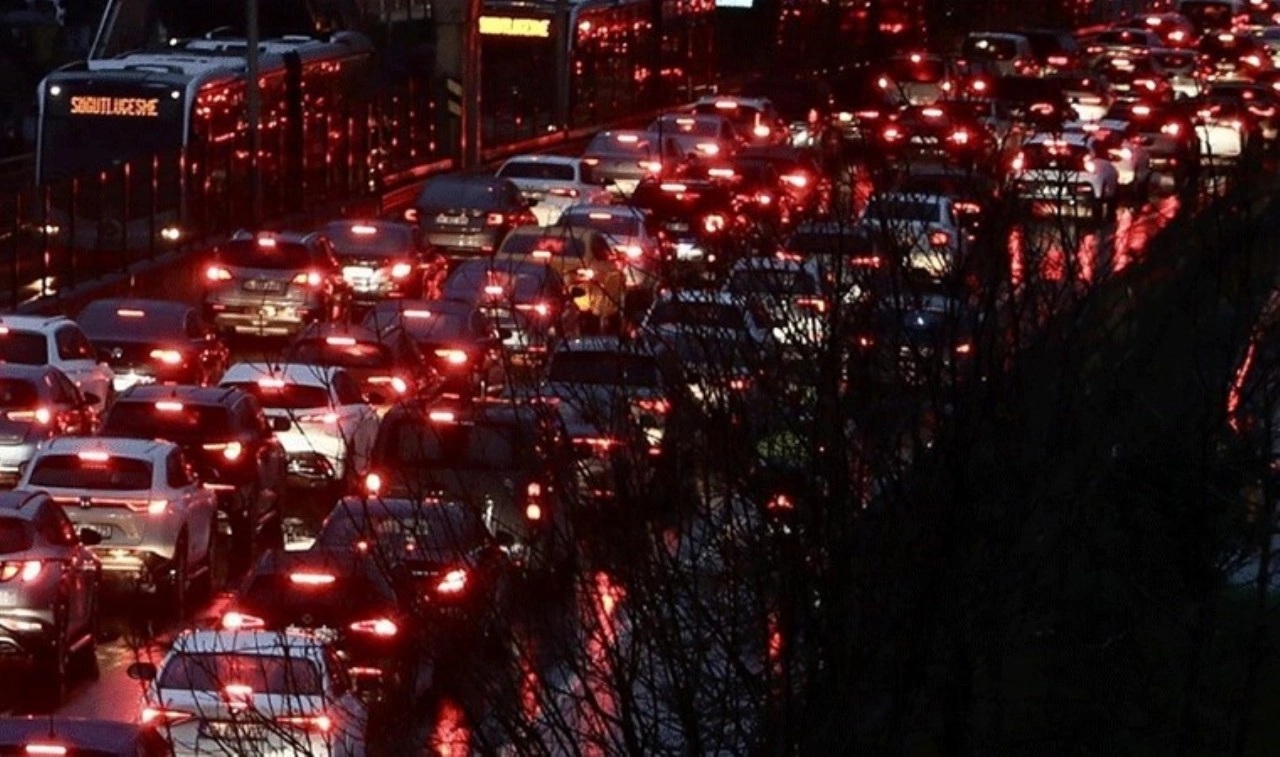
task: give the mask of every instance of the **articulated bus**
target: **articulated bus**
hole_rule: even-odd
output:
[[[49,74],[40,85],[36,177],[47,193],[43,230],[50,241],[78,248],[137,249],[180,241],[191,231],[212,231],[252,222],[252,151],[246,93],[246,40],[209,37],[171,41],[165,49],[94,60]],[[260,46],[260,161],[263,205],[267,212],[289,211],[296,204],[350,192],[369,180],[371,148],[360,96],[367,88],[373,50],[367,38],[359,33],[339,32],[324,40],[295,36],[264,40]]]

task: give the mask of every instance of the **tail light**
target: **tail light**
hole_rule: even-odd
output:
[[[953,208],[958,214],[965,215],[975,215],[981,213],[981,207],[978,203],[966,201],[958,201],[953,203]]]
[[[338,420],[338,414],[334,412],[325,412],[323,413],[313,413],[301,415],[297,419],[299,423],[322,423],[328,425],[336,424]]]
[[[436,349],[435,355],[445,360],[448,364],[456,366],[465,365],[468,361],[468,355],[464,350],[456,349]]]
[[[183,355],[180,351],[171,349],[154,349],[149,354],[150,357],[166,365],[175,366],[181,364],[183,360]]]
[[[931,231],[928,237],[929,244],[933,247],[938,248],[945,247],[950,244],[951,236],[949,232],[941,230]]]
[[[169,503],[167,499],[153,499],[146,502],[146,510],[149,515],[163,515],[168,509]]]
[[[665,398],[647,398],[637,400],[635,404],[637,408],[643,411],[661,415],[668,413],[670,409],[670,404]]]
[[[879,268],[882,264],[882,259],[878,256],[873,255],[871,256],[855,256],[850,258],[850,266],[858,268]]]
[[[503,286],[499,285],[491,285],[493,284],[483,286],[483,293],[488,296],[495,297],[502,295],[505,290]]]
[[[1253,67],[1259,67],[1262,65],[1262,61],[1259,56],[1250,54],[1243,57],[1242,60],[1246,65]]]
[[[795,506],[794,501],[786,493],[778,493],[769,499],[766,505],[766,509],[773,512],[794,510]]]
[[[802,173],[785,174],[781,177],[784,182],[793,188],[802,189],[808,185],[809,180],[807,175]]]
[[[28,742],[24,748],[24,754],[34,756],[61,757],[68,754],[68,747],[60,744],[33,742]]]
[[[140,719],[143,725],[159,724],[172,725],[196,718],[193,713],[181,710],[159,707],[148,707],[142,709]]]
[[[772,130],[769,126],[762,124],[758,124],[753,129],[753,133],[755,137],[762,139],[768,138],[771,134]]]
[[[1161,128],[1161,133],[1168,136],[1177,137],[1181,131],[1179,123],[1174,122],[1164,124]]]
[[[224,613],[220,622],[222,629],[232,631],[261,629],[265,627],[265,622],[262,618],[245,614],[235,611]]]
[[[797,306],[814,310],[819,313],[825,313],[827,309],[827,303],[825,299],[820,297],[798,297],[793,301]]]
[[[444,594],[457,594],[461,592],[465,589],[468,579],[468,575],[466,569],[456,569],[448,572],[436,586],[436,592]]]
[[[349,629],[353,632],[372,635],[381,638],[391,638],[397,635],[399,631],[397,624],[392,620],[385,618],[373,619],[355,622],[349,625]]]
[[[966,355],[972,353],[972,345],[966,342],[956,345],[955,350],[956,354]]]
[[[858,337],[858,345],[863,348],[869,348],[875,345],[875,340],[872,336],[863,335]]]
[[[551,309],[549,305],[545,303],[540,302],[538,303],[518,303],[515,305],[516,309],[522,312],[532,312],[541,317],[546,317],[551,313]]]
[[[615,247],[615,251],[629,258],[638,258],[642,256],[644,252],[643,248],[638,245],[623,245]]]
[[[332,719],[325,715],[311,715],[307,716],[281,716],[276,718],[275,722],[282,726],[321,733],[329,733],[333,727]]]
[[[723,215],[717,214],[708,214],[703,221],[703,226],[706,232],[713,234],[724,230],[726,223],[726,219]]]
[[[1133,82],[1134,87],[1141,87],[1149,91],[1155,91],[1157,85],[1155,81],[1151,79],[1138,79]]]
[[[715,143],[698,143],[695,148],[697,151],[705,154],[714,156],[720,154],[720,146]]]
[[[596,273],[594,269],[584,267],[576,270],[575,273],[577,277],[580,281],[589,281],[594,280]]]
[[[882,135],[885,141],[891,142],[899,140],[902,136],[901,130],[895,126],[888,126],[883,130]]]
[[[732,391],[740,392],[745,391],[751,387],[751,379],[748,377],[734,377],[729,380],[728,385]]]
[[[295,585],[311,587],[332,585],[337,580],[334,575],[326,573],[302,572],[292,572],[289,576],[290,583]]]
[[[950,141],[957,145],[968,145],[971,136],[967,130],[960,129],[953,132],[949,137]]]
[[[415,208],[409,208],[405,210],[403,215],[405,220],[411,223],[416,223],[419,219],[419,211]]]
[[[233,278],[231,273],[227,268],[213,264],[206,269],[206,278],[210,281],[228,281]]]
[[[577,198],[579,195],[579,191],[574,188],[553,187],[548,190],[548,193],[554,196],[572,198]]]
[[[221,452],[223,457],[229,462],[233,462],[237,460],[242,456],[244,449],[240,441],[233,441],[224,443],[203,444],[202,449],[213,452]]]
[[[382,489],[383,485],[382,477],[377,473],[371,472],[366,475],[364,484],[367,493],[371,495],[378,495]]]
[[[714,167],[707,170],[707,172],[710,177],[722,179],[734,179],[737,173],[731,168]]]
[[[971,83],[970,87],[974,92],[979,93],[985,92],[987,90],[988,86],[987,82],[982,79],[976,79]]]
[[[890,83],[888,79],[882,76],[877,79],[877,84],[878,88],[883,89],[888,89]]]
[[[21,582],[28,583],[38,579],[43,570],[43,563],[39,560],[27,560],[25,561],[0,563],[0,582],[7,582],[19,577]]]
[[[1092,157],[1085,157],[1082,162],[1083,171],[1087,173],[1095,173],[1097,169],[1097,163]]]
[[[314,287],[320,286],[323,282],[323,278],[319,272],[316,271],[300,272],[293,278],[292,283]]]
[[[488,213],[486,217],[486,226],[501,226],[507,221],[505,214],[497,212],[492,213]]]
[[[598,165],[600,161],[598,158],[591,157],[587,157],[582,159],[582,164],[589,166],[594,166]]]
[[[367,379],[368,384],[377,386],[390,385],[397,394],[404,394],[408,392],[409,388],[408,382],[404,379],[398,376],[375,376]]]
[[[1069,65],[1069,58],[1065,56],[1055,55],[1047,57],[1047,64],[1057,67],[1064,67]]]
[[[1175,30],[1169,34],[1169,39],[1172,41],[1179,42],[1185,39],[1186,35],[1184,31],[1180,30]]]
[[[652,174],[660,174],[664,168],[660,161],[640,161],[639,164],[640,168],[647,171]]]
[[[428,418],[431,422],[438,423],[453,423],[457,420],[455,415],[452,411],[442,410],[433,410],[428,413]]]
[[[4,416],[11,420],[21,422],[33,422],[40,425],[48,425],[54,420],[54,413],[49,407],[39,407],[33,410],[13,411],[6,412]]]
[[[412,273],[413,267],[410,263],[404,262],[396,262],[391,269],[391,274],[393,278],[400,279],[407,277]]]
[[[606,452],[619,444],[617,440],[607,437],[586,437],[575,440],[579,443],[585,445],[594,451]]]
[[[765,192],[760,192],[754,197],[757,204],[764,206],[770,205],[773,200],[772,195]]]

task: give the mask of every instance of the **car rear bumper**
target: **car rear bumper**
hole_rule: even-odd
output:
[[[263,305],[235,305],[219,303],[210,303],[206,309],[207,317],[217,328],[238,333],[266,335],[292,335],[300,331],[311,318],[313,310],[307,307]]]
[[[52,643],[54,635],[53,610],[7,609],[0,609],[0,662],[8,661],[13,662],[27,661],[47,651]]]
[[[432,231],[424,234],[427,243],[433,247],[459,251],[466,251],[478,253],[491,253],[495,250],[500,239],[499,235],[489,231],[477,232],[460,231],[455,232]]]

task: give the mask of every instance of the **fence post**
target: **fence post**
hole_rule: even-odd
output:
[[[130,216],[132,184],[132,162],[125,162],[122,167],[121,176],[123,184],[122,201],[122,207],[120,221],[121,230],[120,235],[121,239],[120,246],[120,272],[126,272],[130,265],[130,225],[129,220]]]
[[[75,176],[70,180],[69,190],[67,219],[68,227],[68,234],[64,237],[67,241],[71,286],[74,287],[77,278],[79,249],[76,232],[78,209],[78,201],[81,185],[79,176]]]

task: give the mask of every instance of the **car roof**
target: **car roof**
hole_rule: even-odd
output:
[[[249,242],[261,238],[270,238],[290,244],[308,246],[320,235],[315,232],[306,232],[287,230],[264,230],[252,231],[245,229],[239,229],[232,235],[228,242]]]
[[[600,204],[588,204],[584,203],[571,206],[564,211],[564,215],[579,215],[589,213],[607,213],[611,216],[620,216],[632,218],[636,220],[642,220],[645,216],[645,210],[630,205]]]
[[[507,165],[515,163],[535,163],[547,165],[558,165],[576,167],[581,164],[581,158],[570,156],[539,154],[520,154],[512,157],[506,160],[503,165]]]
[[[387,335],[358,324],[335,322],[312,322],[303,328],[294,338],[293,342],[312,339],[319,339],[334,336],[343,336],[350,337],[359,341],[382,343]]]
[[[48,373],[62,373],[58,368],[48,365],[32,365],[12,363],[0,363],[0,378],[21,379],[37,381]]]
[[[112,456],[151,460],[177,448],[175,444],[166,440],[113,437],[74,437],[60,436],[46,441],[36,452],[36,456],[58,454],[62,455],[74,454],[84,451],[104,451]]]
[[[78,749],[90,750],[95,754],[135,755],[139,737],[153,729],[137,723],[114,721],[103,719],[40,715],[34,716],[0,718],[0,745],[53,744]]]
[[[648,354],[652,352],[648,343],[641,340],[626,340],[613,336],[583,336],[566,340],[557,347],[556,352],[596,352],[638,354]]]
[[[413,224],[395,219],[352,218],[348,219],[334,219],[323,224],[320,228],[324,230],[332,228],[348,228],[358,226],[366,226],[378,229],[383,228],[396,228],[411,231],[416,228]]]
[[[97,300],[87,304],[80,312],[79,316],[100,311],[133,310],[140,310],[146,313],[162,314],[180,317],[193,310],[193,306],[185,302],[174,300],[134,298],[114,298]]]
[[[460,185],[471,185],[493,187],[504,186],[510,181],[490,174],[477,174],[454,172],[430,177],[424,182],[424,186],[431,185],[451,184]]]
[[[252,383],[264,378],[273,378],[282,379],[287,383],[328,389],[331,385],[332,379],[341,369],[337,367],[299,363],[283,363],[273,364],[246,362],[233,364],[224,374],[220,384],[239,383]]]
[[[33,517],[36,509],[27,506],[36,502],[49,499],[47,493],[41,491],[11,490],[0,494],[0,517],[8,517],[29,520]]]
[[[168,399],[177,399],[188,404],[211,405],[220,405],[244,394],[241,390],[231,387],[205,387],[190,385],[136,384],[117,396],[116,402],[152,402]]]
[[[43,316],[8,314],[2,314],[0,318],[0,327],[18,331],[33,331],[42,332],[67,323],[75,323],[65,315]]]
[[[189,630],[181,633],[174,639],[171,649],[176,653],[215,653],[259,654],[266,656],[303,655],[323,666],[326,643],[318,637],[306,633],[253,630]]]

